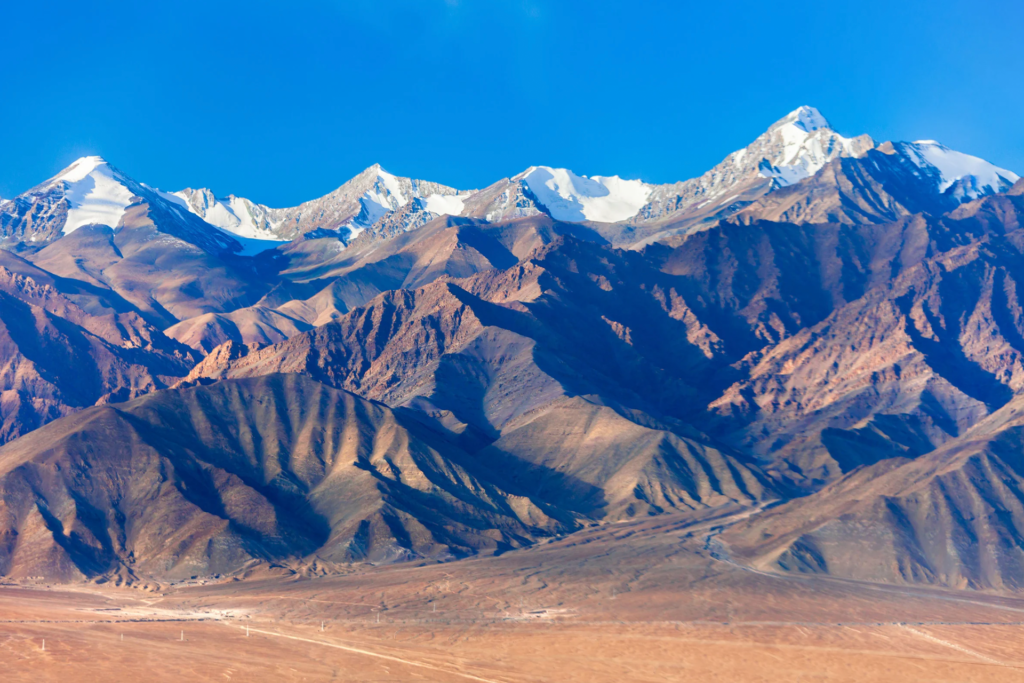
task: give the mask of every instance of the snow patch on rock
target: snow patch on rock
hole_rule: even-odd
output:
[[[423,199],[422,203],[424,210],[434,214],[460,216],[465,210],[464,200],[462,196],[454,195],[445,195],[433,194]]]
[[[589,177],[577,175],[568,170],[541,166],[531,168],[521,175],[521,179],[540,204],[557,220],[572,222],[592,221],[612,223],[627,220],[635,216],[646,203],[651,193],[651,187],[638,180],[624,180],[617,176],[604,177],[600,176]]]
[[[398,178],[382,169],[378,169],[376,181],[372,188],[365,193],[360,200],[363,212],[355,219],[352,229],[360,231],[372,224],[387,214],[400,208],[406,204],[408,200],[405,196]]]

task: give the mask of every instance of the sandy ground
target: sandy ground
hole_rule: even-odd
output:
[[[439,565],[362,568],[347,575],[300,579],[272,568],[241,581],[159,586],[156,590],[103,586],[0,586],[0,681],[477,681],[506,683],[540,681],[1024,681],[1024,600],[1011,596],[858,584],[807,577],[777,576],[746,570],[707,550],[715,522],[681,516],[594,528],[529,550]]]

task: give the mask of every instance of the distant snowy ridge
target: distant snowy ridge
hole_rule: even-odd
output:
[[[413,203],[413,209],[406,220],[409,227],[425,222],[416,214],[429,213],[433,217],[444,215],[461,215],[464,210],[464,200],[473,194],[432,182],[399,177],[389,173],[377,164],[367,170],[374,172],[371,185],[359,199],[361,210],[345,227],[350,231],[350,237],[354,237],[373,226],[386,217]]]
[[[179,200],[185,208],[202,218],[210,224],[234,235],[250,239],[276,241],[285,241],[274,232],[276,226],[270,215],[270,210],[247,199],[230,195],[222,199],[215,198],[212,192],[205,188],[195,190],[187,188],[170,194],[168,198]]]
[[[321,236],[332,234],[347,241],[401,212],[409,227],[421,225],[429,218],[444,215],[460,215],[464,209],[464,200],[473,194],[436,183],[395,176],[374,164],[329,194],[294,207],[272,208],[235,195],[218,198],[208,189],[186,189],[171,194],[170,198],[211,224],[240,238],[281,242],[306,234]]]
[[[803,106],[778,121],[748,146],[729,155],[712,170],[698,178],[667,185],[651,185],[638,180],[624,180],[618,177],[580,176],[567,169],[558,169],[544,166],[532,167],[512,180],[521,180],[543,210],[558,220],[573,222],[591,221],[615,223],[634,220],[654,220],[714,202],[727,202],[751,186],[764,186],[760,193],[787,186],[814,175],[830,161],[838,156],[860,156],[875,146],[869,136],[847,138],[835,132],[816,108]],[[505,215],[504,211],[497,211],[493,215]]]
[[[599,176],[590,177],[577,175],[569,170],[542,166],[532,167],[519,176],[537,200],[555,220],[571,222],[589,221],[615,223],[630,219],[646,204],[652,187],[638,180],[624,180],[616,176],[605,177]]]
[[[922,192],[935,192],[957,203],[1009,189],[1019,175],[932,141],[887,143],[879,148],[869,136],[846,137],[836,132],[816,108],[801,106],[776,122],[750,144],[730,154],[702,176],[661,186],[616,176],[585,176],[564,168],[536,165],[481,190],[464,191],[434,182],[396,176],[374,164],[326,195],[289,208],[273,208],[233,194],[221,197],[204,188],[167,193],[132,180],[98,156],[82,157],[52,179],[12,199],[0,200],[0,238],[5,242],[46,243],[92,223],[118,227],[128,206],[140,199],[177,215],[186,239],[207,248],[252,255],[302,237],[340,239],[343,247],[361,235],[360,242],[385,240],[420,227],[441,216],[461,216],[492,222],[524,218],[544,213],[559,221],[626,225],[613,239],[634,247],[671,236],[701,230],[737,213],[771,193],[809,179],[838,158],[862,158],[874,149],[886,154],[897,153],[908,172],[924,182]]]
[[[940,178],[939,192],[946,192],[955,184],[960,184],[959,190],[965,200],[1008,190],[1020,177],[1011,171],[1000,168],[982,159],[953,150],[933,140],[923,140],[910,143],[899,143],[894,146],[921,169],[933,169]]]
[[[835,132],[817,109],[803,105],[783,117],[747,146],[730,154],[721,162],[700,177],[671,184],[654,186],[649,202],[640,211],[633,222],[664,222],[681,215],[701,211],[712,213],[726,209],[734,202],[748,202],[773,190],[793,184],[814,175],[836,157],[861,156],[874,147],[874,141],[866,134],[849,139]]]
[[[463,209],[463,198],[457,190],[434,183],[398,177],[375,165],[353,180],[364,190],[358,197],[358,212],[344,223],[328,230],[346,229],[348,234],[338,234],[351,239],[387,216],[414,201],[418,210],[437,215],[459,215]],[[247,240],[263,240],[271,242],[289,241],[279,233],[291,214],[301,214],[304,206],[276,209],[233,195],[217,199],[211,190],[187,188],[166,196],[215,227]],[[335,191],[344,195],[347,184]]]

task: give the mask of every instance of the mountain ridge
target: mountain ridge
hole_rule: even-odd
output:
[[[188,239],[209,250],[203,242],[213,238],[221,249],[253,255],[307,235],[339,238],[345,243],[366,232],[381,240],[418,227],[441,215],[464,216],[499,222],[544,213],[559,221],[614,226],[597,228],[612,242],[620,246],[636,246],[697,230],[738,213],[749,215],[755,209],[747,206],[821,174],[822,169],[843,159],[857,160],[875,149],[897,156],[918,169],[916,175],[934,181],[934,188],[924,188],[946,201],[930,208],[941,212],[982,195],[1006,191],[1019,176],[931,141],[877,144],[867,135],[847,138],[837,133],[817,109],[803,105],[773,124],[748,146],[733,153],[700,177],[660,186],[622,178],[578,175],[569,170],[536,165],[481,190],[462,191],[436,183],[390,175],[376,163],[326,195],[289,208],[272,208],[233,194],[220,198],[205,188],[166,193],[135,182],[98,157],[83,157],[48,182],[0,204],[0,233],[6,242],[19,241],[27,245],[51,241],[92,220],[116,229],[119,217],[135,195],[166,204],[172,212],[186,211],[213,228],[211,237],[193,236]],[[805,221],[803,214],[775,212],[778,219]],[[58,182],[68,187],[61,193],[52,189]],[[809,214],[805,220],[818,221],[823,217]],[[759,215],[768,218],[763,206]]]
[[[931,141],[883,143],[838,134],[817,110],[802,106],[700,178],[664,186],[537,165],[473,193],[389,174],[376,164],[321,199],[280,211],[202,189],[168,193],[138,183],[98,157],[85,159],[0,207],[0,572],[70,581],[176,579],[243,572],[259,563],[317,572],[399,561],[445,561],[517,548],[583,527],[667,514],[741,511],[704,549],[764,571],[809,573],[888,583],[919,583],[1014,591],[1024,585],[1017,411],[1024,395],[1024,230],[1024,179]],[[857,559],[866,542],[874,559]]]

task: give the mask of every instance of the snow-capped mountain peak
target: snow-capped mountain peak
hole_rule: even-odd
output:
[[[813,107],[804,105],[800,107],[789,114],[782,121],[791,120],[790,124],[795,127],[801,129],[806,133],[810,133],[820,128],[831,128],[830,124],[820,112],[820,111]]]
[[[158,231],[211,253],[236,252],[240,249],[238,242],[190,214],[183,200],[134,180],[99,156],[87,156],[79,159],[48,180],[0,206],[0,226],[4,238],[29,243],[50,242],[88,225],[101,225],[113,228],[121,228],[128,208],[137,203],[147,203],[149,221]]]
[[[721,162],[701,176],[677,183],[654,186],[647,204],[643,206],[633,220],[637,223],[659,224],[671,221],[689,220],[699,224],[731,214],[743,206],[773,190],[788,186],[815,175],[829,162],[838,157],[860,157],[874,147],[874,142],[867,134],[848,139],[836,132],[825,117],[815,107],[801,106],[777,121],[747,146],[730,154]]]
[[[394,211],[405,205],[408,201],[403,190],[402,184],[397,177],[387,172],[377,164],[368,169],[375,172],[373,184],[364,194],[361,199],[363,211],[359,218],[367,225],[371,225],[389,212]]]
[[[358,186],[359,180],[364,178],[368,186],[359,198],[361,208],[358,214],[344,226],[353,238],[382,219],[415,201],[412,214],[451,215],[461,215],[464,210],[464,200],[473,192],[463,192],[434,182],[417,180],[393,175],[385,170],[377,163],[352,180]],[[421,223],[426,216],[419,216],[410,219],[409,225]]]
[[[64,185],[64,196],[69,206],[62,233],[67,234],[84,225],[101,224],[116,227],[128,206],[133,202],[136,192],[133,182],[99,156],[87,156],[79,159],[42,186],[42,190],[51,190],[60,184]]]
[[[761,159],[758,172],[762,177],[771,178],[778,187],[787,186],[816,174],[825,164],[838,156],[859,156],[875,145],[868,136],[847,138],[835,132],[817,109],[807,106],[802,106],[774,124],[749,147],[735,154],[745,156],[755,147],[759,148]]]
[[[44,184],[44,186],[51,186],[58,182],[63,181],[71,183],[80,181],[100,167],[105,166],[109,166],[108,162],[100,156],[86,156],[78,159]]]

